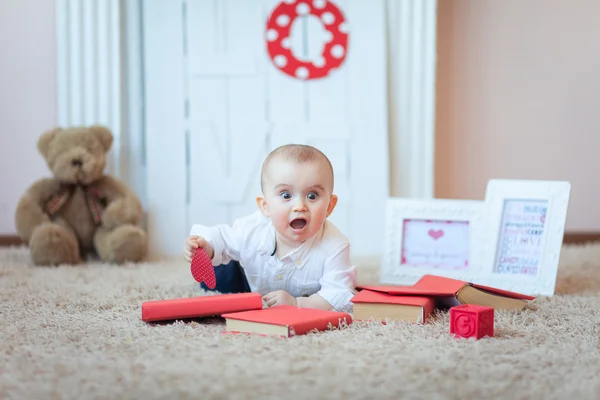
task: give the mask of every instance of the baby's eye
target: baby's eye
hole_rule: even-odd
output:
[[[314,192],[310,192],[307,196],[308,199],[311,200],[316,200],[318,198],[318,194]]]
[[[280,196],[285,200],[289,200],[291,198],[291,194],[289,192],[285,191],[284,191],[280,193]]]

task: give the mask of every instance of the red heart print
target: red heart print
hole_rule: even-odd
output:
[[[211,261],[206,252],[203,248],[198,248],[195,253],[192,260],[191,265],[191,273],[195,280],[200,283],[205,282],[208,288],[213,289],[216,287],[216,277],[214,272],[214,268]]]
[[[436,231],[432,229],[431,228],[428,232],[428,235],[434,239],[435,241],[444,235],[444,231],[442,230],[438,230]]]

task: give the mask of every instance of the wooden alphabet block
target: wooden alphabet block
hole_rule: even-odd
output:
[[[486,336],[490,337],[494,337],[494,309],[491,307],[469,304],[465,304],[450,308],[450,333],[456,337],[470,338],[473,337],[478,340]]]

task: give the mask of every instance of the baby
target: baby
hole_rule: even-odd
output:
[[[353,308],[350,299],[355,295],[356,267],[350,262],[350,247],[348,239],[327,219],[337,204],[337,196],[333,194],[334,180],[332,165],[326,156],[316,148],[305,145],[290,144],[279,147],[270,153],[262,165],[261,176],[262,194],[256,198],[259,210],[252,214],[235,220],[231,226],[223,224],[211,227],[194,224],[184,244],[184,258],[190,263],[196,248],[203,247],[211,259],[217,278],[217,290],[221,292],[259,292],[269,307],[286,304],[300,307],[342,311],[349,311]]]

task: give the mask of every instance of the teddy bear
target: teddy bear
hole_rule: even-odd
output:
[[[107,154],[113,143],[113,133],[104,125],[63,128],[59,127],[44,132],[37,141],[37,147],[53,176],[37,180],[22,195],[16,207],[15,222],[17,233],[27,245],[34,265],[47,266],[64,264],[72,265],[81,263],[91,255],[109,263],[118,264],[141,261],[145,258],[147,249],[147,235],[141,224],[143,211],[139,197],[120,180],[104,172]]]

